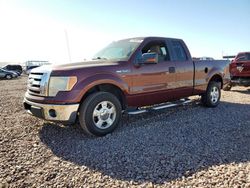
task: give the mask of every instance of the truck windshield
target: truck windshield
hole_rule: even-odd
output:
[[[93,60],[99,60],[97,59],[108,60],[128,60],[128,59],[130,56],[140,44],[143,41],[139,39],[125,39],[127,40],[122,40],[114,42],[109,45],[97,53],[93,58]]]

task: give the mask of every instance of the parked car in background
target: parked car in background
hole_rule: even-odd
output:
[[[8,71],[14,71],[19,75],[21,75],[23,71],[22,66],[20,65],[7,65],[2,68]]]
[[[250,86],[250,52],[240,52],[232,61],[230,64],[229,69],[231,79],[230,84],[229,84],[223,89],[227,91],[231,89],[231,87],[235,85],[246,86]]]
[[[32,69],[39,67],[40,66],[28,66],[30,67],[26,67],[25,74],[29,75]]]
[[[52,64],[48,62],[50,61],[35,60],[30,60],[25,62],[24,70],[23,72],[28,75],[29,75],[31,70],[38,67],[45,65],[49,65]]]
[[[16,72],[12,71],[8,71],[4,69],[0,68],[0,78],[10,79],[18,77],[18,74]]]

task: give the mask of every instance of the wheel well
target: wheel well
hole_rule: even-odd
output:
[[[210,83],[211,81],[220,82],[221,84],[221,88],[223,88],[223,81],[221,76],[219,75],[215,75],[210,79]]]
[[[121,103],[123,111],[126,107],[126,99],[124,94],[122,90],[118,87],[112,84],[99,84],[101,85],[97,85],[88,90],[83,97],[82,96],[81,102],[84,100],[90,95],[96,92],[103,91],[103,92],[107,92],[111,93],[116,96]]]

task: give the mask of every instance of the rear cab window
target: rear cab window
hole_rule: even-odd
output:
[[[246,60],[245,54],[241,53],[242,54],[237,55],[236,60],[237,61],[242,61]]]
[[[235,59],[237,60],[235,61],[249,61],[250,59],[250,52],[245,52],[247,53],[241,53],[237,55]]]

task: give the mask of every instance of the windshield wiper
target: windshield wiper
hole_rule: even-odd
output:
[[[101,57],[94,57],[96,58],[92,58],[92,60],[107,60],[107,58]]]

